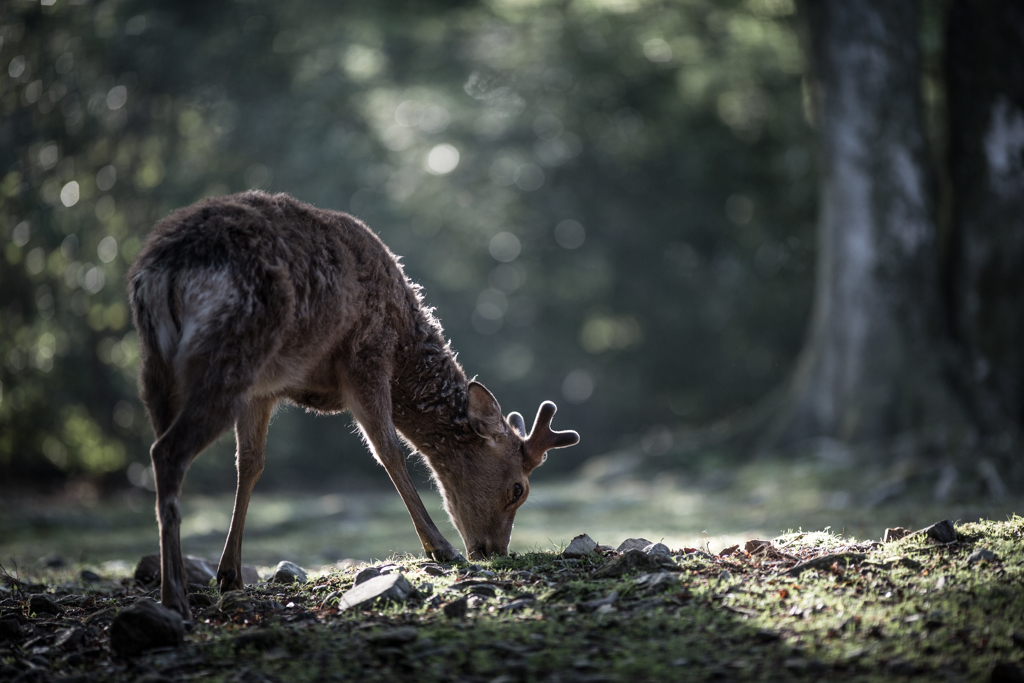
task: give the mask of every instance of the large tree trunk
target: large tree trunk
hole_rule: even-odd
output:
[[[952,332],[964,354],[959,363],[965,370],[961,378],[976,419],[989,436],[1014,435],[1024,423],[1024,7],[1019,0],[954,0],[950,9],[946,71],[949,105],[949,156],[953,202],[951,252],[951,273],[946,288],[951,310]]]
[[[801,8],[806,13],[819,143],[820,210],[816,296],[808,340],[779,417],[767,440],[771,445],[813,435],[858,441],[963,424],[956,418],[959,410],[943,378],[936,334],[940,301],[933,184],[930,172],[921,97],[917,2],[886,0],[808,0]]]

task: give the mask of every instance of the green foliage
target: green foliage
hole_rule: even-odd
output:
[[[640,437],[652,454],[670,447],[664,426],[707,421],[752,401],[781,379],[799,348],[810,298],[814,191],[800,53],[789,0],[707,3],[682,0],[458,3],[250,2],[245,3],[61,2],[47,5],[19,0],[0,9],[0,112],[0,228],[5,262],[0,275],[0,463],[15,477],[106,471],[117,460],[98,443],[123,442],[125,463],[143,460],[149,435],[133,384],[138,352],[125,301],[124,274],[152,222],[201,197],[259,187],[356,214],[380,233],[428,293],[470,374],[479,374],[509,409],[531,413],[544,397],[559,400],[563,423],[584,433],[584,443],[545,468],[553,471]],[[317,427],[294,412],[277,421],[298,439],[272,441],[267,478],[290,469],[318,482],[353,467],[329,456],[348,427]],[[104,436],[71,444],[71,419],[88,419]],[[353,438],[350,461],[374,467]],[[55,439],[75,457],[46,457]]]

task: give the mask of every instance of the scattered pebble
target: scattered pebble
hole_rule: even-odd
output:
[[[953,523],[947,519],[920,530],[918,533],[923,533],[930,538],[940,543],[951,543],[956,541],[957,537]]]
[[[623,553],[629,550],[642,550],[653,542],[643,538],[630,538],[623,541],[616,549],[618,553]]]
[[[619,599],[619,594],[615,591],[613,591],[603,598],[578,603],[576,607],[579,612],[587,613],[596,611],[602,607],[607,605],[611,605]]]
[[[584,557],[594,552],[597,548],[597,543],[586,534],[580,534],[572,539],[570,543],[562,553],[562,557],[575,559]]]
[[[968,556],[967,560],[968,564],[972,564],[980,562],[991,562],[995,560],[996,556],[994,552],[985,548],[977,548]]]
[[[148,650],[160,647],[179,647],[184,641],[184,625],[180,615],[145,597],[119,613],[110,626],[111,647],[122,657],[132,657]]]
[[[217,604],[217,610],[224,614],[247,614],[254,611],[254,606],[250,597],[241,589],[236,591],[230,591],[222,594]]]
[[[637,569],[644,570],[658,569],[663,567],[667,569],[672,568],[678,569],[670,556],[657,554],[649,555],[638,549],[632,549],[625,552],[596,571],[593,578],[617,578]]]
[[[401,573],[395,573],[372,578],[354,587],[340,596],[332,594],[325,599],[325,604],[337,596],[339,600],[338,607],[340,611],[371,604],[379,600],[388,602],[403,603],[415,593],[415,589]]]
[[[77,626],[72,626],[58,631],[53,643],[54,647],[68,650],[75,649],[82,641],[85,634],[85,630]]]
[[[29,602],[29,614],[35,614],[40,615],[44,614],[55,615],[61,614],[63,610],[50,596],[43,594],[31,595]]]
[[[381,576],[380,570],[375,567],[366,567],[357,572],[355,578],[354,585],[359,585],[373,578]]]
[[[56,554],[51,554],[39,559],[40,564],[44,567],[52,569],[60,569],[66,566],[65,560],[60,556]]]
[[[443,607],[443,611],[446,616],[450,618],[462,618],[468,613],[468,598],[464,597],[451,602],[450,602]]]
[[[643,552],[649,555],[655,554],[670,555],[671,553],[670,549],[664,544],[659,542],[657,543],[653,543],[643,548]]]
[[[304,583],[308,580],[308,576],[305,570],[293,562],[287,561],[280,561],[276,567],[271,580],[272,583],[283,584]]]
[[[439,565],[435,564],[427,564],[422,566],[422,570],[429,575],[439,577],[447,575],[449,572]],[[357,576],[357,584],[358,580],[358,573]]]

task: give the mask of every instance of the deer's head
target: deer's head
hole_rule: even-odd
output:
[[[523,417],[516,411],[503,418],[500,406],[492,394],[481,384],[471,381],[468,392],[468,412],[471,428],[478,438],[474,446],[463,453],[462,466],[438,472],[447,510],[463,540],[470,559],[481,559],[497,554],[507,554],[515,514],[529,496],[529,474],[545,461],[547,450],[575,445],[580,439],[575,431],[551,431],[550,422],[556,410],[555,404],[547,400],[540,406],[532,430],[527,434]]]

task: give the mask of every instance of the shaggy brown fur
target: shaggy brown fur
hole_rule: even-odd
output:
[[[433,524],[409,477],[399,433],[422,454],[438,483],[447,510],[473,559],[507,551],[514,515],[528,496],[530,471],[542,463],[547,450],[577,443],[577,433],[550,431],[555,404],[544,402],[529,437],[518,413],[504,419],[497,401],[480,383],[469,382],[444,339],[441,328],[390,251],[364,224],[344,213],[316,209],[284,194],[247,193],[206,200],[175,212],[155,226],[129,272],[129,295],[141,345],[141,394],[157,437],[151,451],[156,483],[161,549],[162,603],[190,619],[180,548],[180,487],[191,460],[225,430],[234,424],[237,443],[238,484],[232,521],[218,571],[221,591],[241,588],[241,548],[243,525],[252,489],[263,470],[267,427],[274,406],[283,399],[325,414],[349,410],[405,502],[426,553],[438,561],[453,561],[462,557]]]

